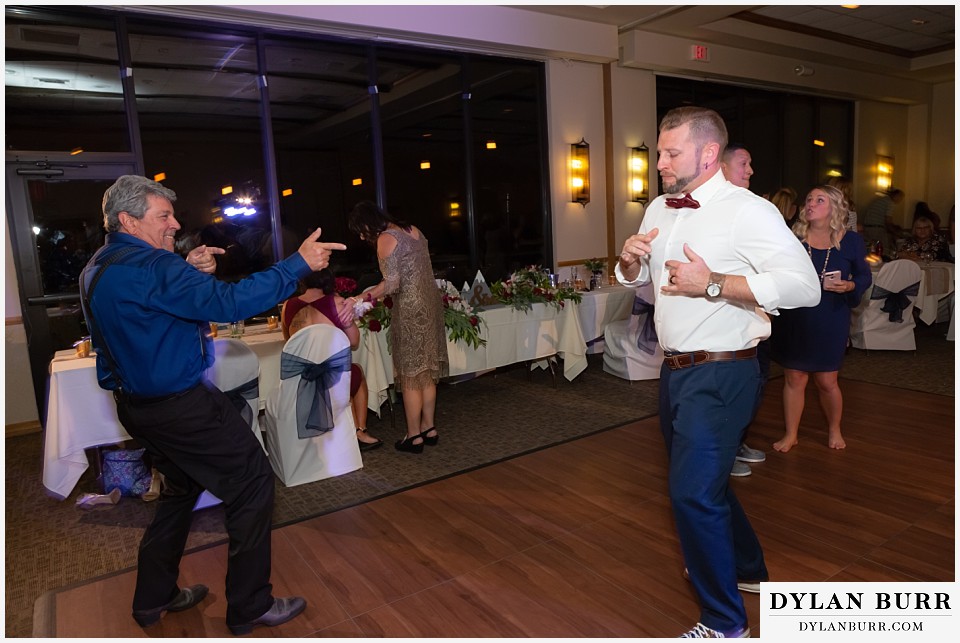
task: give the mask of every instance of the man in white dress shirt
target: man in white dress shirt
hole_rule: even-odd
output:
[[[770,334],[769,314],[777,314],[778,309],[811,306],[819,303],[821,284],[804,249],[771,203],[725,180],[720,170],[720,155],[727,143],[726,127],[717,112],[699,107],[682,107],[670,111],[661,122],[657,165],[666,193],[648,205],[639,232],[625,240],[616,271],[620,282],[631,287],[653,280],[656,296],[655,322],[665,358],[660,381],[660,422],[669,458],[669,487],[676,525],[689,577],[702,605],[699,622],[685,638],[749,637],[749,627],[737,581],[755,583],[768,580],[762,549],[746,515],[729,486],[729,475],[746,427],[750,422],[761,383],[755,345]]]

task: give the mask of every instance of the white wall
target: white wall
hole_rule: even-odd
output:
[[[926,189],[927,201],[932,210],[941,215],[942,226],[946,227],[950,209],[955,206],[956,192],[955,145],[955,83],[951,82],[935,86],[933,92],[933,99],[930,118],[930,141],[928,165],[929,169]]]
[[[612,83],[614,167],[613,171],[615,200],[614,207],[614,254],[619,254],[625,238],[638,230],[644,211],[644,206],[630,200],[628,180],[628,167],[629,148],[637,147],[644,143],[650,148],[650,163],[646,179],[651,187],[650,194],[651,200],[657,196],[656,150],[657,140],[656,103],[656,75],[651,71],[612,66]]]
[[[604,156],[605,152],[603,98],[603,66],[599,64],[566,60],[549,60],[546,66],[547,90],[548,138],[550,170],[550,190],[553,213],[555,260],[560,262],[606,256],[606,209]],[[569,169],[570,146],[582,138],[590,144],[590,171],[591,201],[584,206],[571,201]]]
[[[906,197],[902,203],[894,207],[892,214],[893,221],[902,225],[908,205],[917,201],[922,188],[911,183],[911,173],[907,172],[908,160],[908,135],[909,107],[872,101],[860,101],[858,105],[858,138],[855,151],[854,187],[859,211],[863,211],[867,205],[876,195],[876,155],[893,156],[895,161],[894,184],[905,192]],[[927,148],[923,141],[919,140],[915,143],[917,148]]]

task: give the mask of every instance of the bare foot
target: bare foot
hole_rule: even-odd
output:
[[[828,446],[833,449],[844,449],[846,446],[844,439],[839,431],[834,432],[830,430],[828,438]]]
[[[788,452],[792,447],[798,444],[798,440],[795,438],[789,438],[785,435],[782,439],[774,443],[773,447],[776,451],[784,453]]]

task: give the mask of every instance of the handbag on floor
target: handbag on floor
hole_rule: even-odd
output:
[[[103,470],[102,477],[104,492],[109,494],[114,488],[118,488],[123,496],[134,497],[141,496],[150,489],[152,477],[151,470],[145,463],[143,457],[146,449],[127,450],[121,449],[105,451],[103,455]]]

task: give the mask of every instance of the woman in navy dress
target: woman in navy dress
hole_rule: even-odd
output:
[[[793,229],[806,248],[823,284],[820,304],[815,307],[784,310],[774,317],[771,341],[772,358],[784,367],[784,388],[783,395],[785,435],[772,446],[778,451],[787,452],[798,443],[798,430],[804,406],[805,391],[811,372],[818,389],[820,402],[828,422],[828,446],[839,450],[846,446],[841,433],[842,397],[838,382],[838,374],[846,349],[852,307],[856,307],[872,279],[865,257],[865,244],[862,235],[847,229],[848,205],[841,191],[831,186],[818,186],[809,193]],[[839,270],[839,280],[824,279],[824,275]]]

